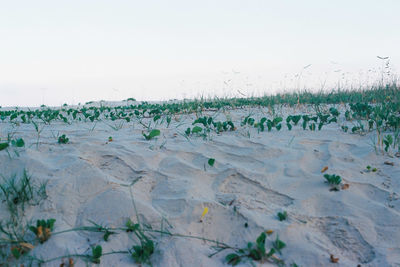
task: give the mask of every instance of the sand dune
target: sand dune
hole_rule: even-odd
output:
[[[25,215],[27,220],[56,218],[54,232],[90,225],[90,221],[112,227],[123,227],[129,217],[134,223],[137,219],[132,200],[133,195],[140,222],[156,229],[166,228],[169,232],[203,237],[224,242],[232,246],[245,247],[249,241],[253,242],[262,231],[273,230],[270,240],[274,240],[277,234],[287,245],[280,256],[288,265],[294,262],[300,266],[400,266],[400,202],[398,195],[400,188],[400,160],[395,157],[377,155],[370,144],[370,136],[342,132],[338,124],[327,125],[320,131],[305,131],[298,126],[293,129],[258,133],[256,129],[240,127],[235,131],[211,135],[209,141],[197,136],[187,139],[181,135],[194,119],[194,115],[179,115],[168,128],[164,125],[158,127],[162,134],[158,138],[148,141],[143,138],[141,129],[137,124],[125,123],[118,131],[99,121],[96,126],[90,122],[74,122],[70,126],[57,121],[44,127],[39,146],[35,145],[36,133],[32,125],[11,126],[0,122],[1,133],[4,138],[9,131],[15,131],[15,136],[24,138],[26,145],[17,156],[11,153],[11,157],[4,151],[0,151],[0,167],[2,176],[21,175],[25,168],[36,182],[48,180],[47,190],[48,198],[36,206],[28,207]],[[212,243],[197,239],[153,234],[157,249],[152,256],[152,265],[165,267],[184,266],[224,266],[227,250],[210,257]],[[52,236],[48,241],[35,247],[32,255],[46,259],[70,253],[88,253],[91,246],[101,244],[104,252],[125,250],[137,242],[127,233],[121,232],[104,241],[101,233],[75,231]],[[338,192],[330,191],[321,171],[324,166],[330,167],[327,172],[340,175],[349,188]],[[127,254],[113,254],[102,257],[100,266],[129,266],[136,264]],[[229,115],[237,126],[248,113],[257,109],[230,110]],[[55,136],[65,133],[71,141],[67,144],[58,144]],[[287,211],[288,219],[280,222],[276,216],[279,211]],[[7,219],[6,203],[2,203],[0,218]],[[378,172],[365,172],[367,164],[377,168]],[[43,266],[60,266],[61,259],[46,264]],[[330,254],[339,258],[339,263],[331,263]],[[200,223],[201,214],[206,206],[209,210]],[[207,163],[209,158],[216,159],[213,167]],[[84,261],[76,260],[76,266],[84,266]],[[113,137],[113,142],[107,142],[109,135]],[[384,164],[388,159],[394,166]],[[261,266],[275,265],[267,262]]]

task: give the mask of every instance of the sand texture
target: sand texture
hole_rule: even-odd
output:
[[[0,122],[2,140],[11,132],[25,140],[25,148],[20,148],[17,156],[12,149],[0,152],[0,168],[3,179],[16,174],[17,178],[26,170],[35,182],[48,181],[46,192],[48,197],[37,205],[27,206],[23,218],[28,224],[40,219],[55,218],[54,232],[90,225],[94,222],[109,227],[124,227],[128,218],[158,230],[163,229],[177,234],[197,236],[220,241],[235,247],[246,247],[248,242],[254,242],[262,231],[273,230],[266,243],[268,248],[278,235],[287,246],[276,256],[284,260],[287,266],[294,262],[300,266],[400,266],[400,159],[386,154],[376,153],[371,145],[371,134],[362,135],[343,132],[337,123],[324,126],[321,131],[304,130],[297,125],[290,132],[285,126],[279,131],[259,132],[253,127],[240,126],[240,122],[251,112],[255,118],[268,115],[265,109],[245,108],[220,113],[216,116],[222,120],[228,117],[238,126],[236,130],[219,133],[212,132],[207,138],[192,136],[186,139],[184,132],[196,118],[195,114],[174,116],[168,128],[165,123],[156,127],[161,130],[161,135],[152,140],[145,140],[142,134],[143,128],[136,122],[74,122],[70,125],[58,121],[43,126],[39,146],[36,145],[37,134],[32,124],[12,125]],[[228,249],[209,257],[215,250],[212,243],[197,239],[149,233],[155,242],[155,251],[151,258],[153,266],[167,267],[184,266],[226,266],[225,256],[233,251]],[[132,234],[123,232],[110,236],[108,242],[104,241],[102,233],[73,231],[52,236],[42,244],[36,244],[31,254],[39,258],[47,259],[67,254],[88,254],[92,245],[101,245],[104,252],[127,250],[139,242]],[[100,266],[135,266],[133,259],[127,254],[112,254],[102,256]],[[329,168],[326,173],[340,175],[349,188],[332,192],[320,171],[325,165]],[[6,221],[9,215],[4,201],[0,210],[1,221]],[[57,136],[64,134],[71,140],[66,144],[57,144]],[[280,222],[276,213],[287,211],[288,219]],[[60,266],[61,259],[47,263],[42,266]],[[255,263],[258,266],[277,266],[273,262]],[[85,266],[85,261],[77,257],[75,266]],[[366,165],[378,168],[376,172],[367,172]],[[330,254],[340,259],[338,263],[331,263]],[[296,111],[283,108],[280,112],[288,114]],[[215,159],[214,167],[207,164],[210,157]],[[206,206],[209,212],[199,221]],[[385,160],[393,162],[393,166],[384,164]],[[250,266],[248,261],[238,266]],[[306,107],[300,112],[308,112]]]

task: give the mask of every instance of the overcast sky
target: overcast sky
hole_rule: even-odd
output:
[[[87,0],[49,1],[35,0],[0,1],[0,106],[18,105],[23,106],[74,104],[91,100],[120,100],[133,97],[139,100],[161,100],[199,96],[228,96],[241,94],[250,95],[274,92],[278,90],[309,87],[328,89],[333,85],[354,86],[371,82],[380,70],[381,62],[376,56],[389,56],[391,69],[395,74],[400,67],[400,1],[396,0],[329,0],[279,1],[257,0],[205,0],[201,1],[179,0],[157,1]]]

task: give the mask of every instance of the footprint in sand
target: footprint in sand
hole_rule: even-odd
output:
[[[271,211],[277,208],[282,208],[283,206],[287,206],[293,203],[293,199],[285,195],[265,187],[260,183],[249,178],[240,173],[233,170],[228,170],[219,175],[216,180],[215,185],[217,193],[217,199],[226,199],[227,196],[232,196],[236,195],[235,201],[236,205],[240,205],[250,210]]]

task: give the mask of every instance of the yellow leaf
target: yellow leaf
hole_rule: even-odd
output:
[[[269,230],[265,231],[266,234],[270,235],[275,231],[271,230]]]
[[[202,219],[208,212],[208,207],[205,207],[201,216]]]

